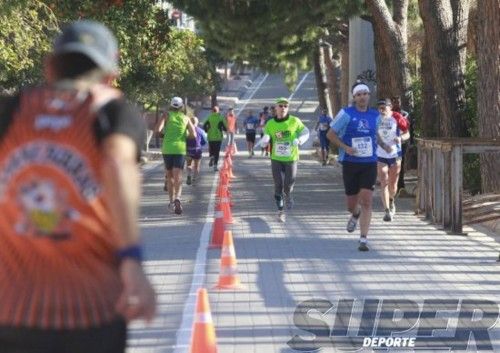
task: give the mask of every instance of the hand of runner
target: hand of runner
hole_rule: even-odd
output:
[[[149,322],[153,319],[156,311],[156,295],[139,262],[131,259],[126,259],[121,263],[120,270],[120,274],[123,286],[123,290],[121,295],[116,304],[116,310],[124,317],[127,322],[137,319],[143,319]]]
[[[293,145],[296,146],[300,145],[299,144],[299,141],[296,137],[293,141]]]
[[[401,144],[402,140],[400,136],[398,136],[394,138],[394,142],[397,144]]]
[[[348,155],[355,156],[357,154],[357,150],[356,149],[349,146],[346,146],[344,150],[345,150],[345,151]]]

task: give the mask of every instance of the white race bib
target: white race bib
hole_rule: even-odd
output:
[[[320,125],[320,129],[321,131],[325,131],[328,130],[328,126],[329,127],[327,123],[321,123]]]
[[[291,143],[285,142],[281,142],[283,143],[276,143],[275,146],[275,152],[276,156],[281,157],[290,157],[292,153],[292,147]]]
[[[372,141],[371,137],[359,137],[357,138],[352,138],[352,147],[357,150],[356,155],[358,157],[372,157],[373,155],[373,148]]]
[[[379,133],[382,138],[383,142],[388,145],[391,146],[396,144],[394,141],[397,136],[397,126],[395,122],[391,121],[384,121],[380,123],[379,129]]]
[[[254,128],[254,124],[250,123],[247,123],[247,129],[249,130],[253,130]]]

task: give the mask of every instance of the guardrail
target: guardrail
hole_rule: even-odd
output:
[[[453,234],[463,234],[462,214],[463,210],[463,154],[477,154],[495,152],[500,152],[500,140],[489,140],[470,138],[457,138],[423,139],[417,138],[418,152],[418,177],[417,212],[425,214],[425,219],[435,224],[440,224],[443,228]]]

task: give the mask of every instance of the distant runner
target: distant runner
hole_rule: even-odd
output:
[[[209,151],[210,159],[209,166],[212,167],[213,166],[214,171],[218,171],[218,164],[223,137],[223,131],[227,131],[226,121],[223,116],[219,113],[219,106],[214,106],[211,114],[209,114],[205,121],[203,125],[204,129],[207,133],[208,140],[209,144]]]
[[[227,113],[226,115],[227,137],[227,146],[231,148],[234,147],[234,143],[235,135],[237,131],[238,127],[237,121],[237,117],[234,113],[234,109],[233,108],[229,108]]]
[[[299,157],[299,145],[303,145],[309,139],[309,131],[299,118],[288,113],[289,101],[285,98],[278,98],[276,102],[278,106],[276,117],[268,121],[264,129],[264,136],[258,141],[262,146],[266,146],[272,141],[271,159],[272,173],[275,186],[275,199],[278,210],[278,217],[281,222],[285,222],[286,218],[284,207],[286,204],[287,209],[291,209],[294,204],[292,194],[295,182]]]
[[[187,170],[188,174],[186,183],[189,185],[196,185],[199,178],[200,172],[201,163],[202,155],[202,147],[207,144],[207,137],[205,131],[198,126],[199,122],[198,117],[192,117],[191,122],[196,130],[196,138],[187,138]]]
[[[326,136],[329,129],[330,129],[330,125],[333,121],[332,117],[328,116],[326,109],[322,109],[322,113],[319,117],[315,129],[318,133],[320,143],[321,151],[322,164],[324,167],[327,163],[327,161],[329,150],[329,141]]]
[[[345,192],[347,196],[347,207],[351,215],[347,225],[347,232],[354,232],[356,227],[359,218],[361,231],[358,250],[363,251],[368,251],[367,238],[370,226],[372,213],[372,202],[373,192],[377,177],[377,157],[376,153],[377,141],[377,131],[379,120],[379,114],[376,110],[369,108],[370,92],[369,87],[362,83],[356,83],[352,89],[354,103],[352,107],[347,107],[340,110],[331,125],[331,129],[327,132],[327,138],[339,148],[339,162],[342,163]]]
[[[254,146],[256,138],[256,130],[258,126],[259,122],[259,119],[253,115],[251,110],[249,110],[247,116],[244,121],[245,132],[246,136],[247,147],[249,155],[249,159],[250,158],[255,155],[254,154]]]
[[[163,129],[164,135],[163,140],[162,151],[166,172],[166,181],[169,197],[169,203],[168,208],[173,209],[176,214],[180,215],[183,211],[181,203],[182,186],[183,182],[182,173],[185,164],[186,148],[186,138],[196,138],[196,132],[194,127],[190,120],[181,110],[184,104],[182,98],[178,97],[174,97],[171,102],[169,111],[158,123],[156,131],[158,132]]]
[[[381,115],[381,118],[378,130],[378,145],[377,149],[378,163],[378,178],[380,182],[381,192],[381,197],[384,208],[384,221],[392,221],[396,211],[395,201],[394,199],[397,192],[398,179],[401,168],[401,142],[409,139],[410,136],[408,122],[400,113],[391,111],[392,104],[390,99],[383,99],[378,101],[378,109]]]

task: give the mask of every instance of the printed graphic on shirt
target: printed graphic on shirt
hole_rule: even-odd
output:
[[[70,207],[66,193],[57,188],[53,182],[48,179],[44,180],[37,176],[31,180],[23,183],[17,191],[17,200],[22,210],[22,217],[14,227],[19,235],[26,236],[49,237],[55,240],[60,240],[69,238],[71,233],[71,221],[77,219],[79,213]]]

